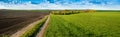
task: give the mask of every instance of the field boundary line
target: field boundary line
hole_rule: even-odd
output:
[[[34,27],[34,25],[38,24],[41,20],[42,19],[36,21],[32,23],[31,23],[27,26],[18,31],[10,36],[11,37],[19,37],[24,34],[27,30],[29,30]]]
[[[37,37],[44,37],[45,30],[47,29],[50,19],[50,15],[48,15],[48,17],[46,21],[42,27],[40,29],[36,36]]]

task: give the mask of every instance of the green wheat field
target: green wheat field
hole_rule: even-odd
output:
[[[48,26],[46,31],[45,32],[44,36],[47,37],[120,37],[120,13],[118,12],[97,12],[93,13],[81,13],[77,14],[65,15],[56,15],[50,14],[50,18],[51,16],[50,21],[50,22]]]

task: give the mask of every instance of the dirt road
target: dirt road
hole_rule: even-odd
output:
[[[36,21],[30,24],[24,28],[18,31],[11,36],[12,37],[19,37],[23,34],[28,30],[29,30],[34,27],[34,26],[40,22],[40,20],[39,20],[37,21]]]
[[[47,27],[50,20],[50,16],[48,16],[48,18],[44,24],[43,27],[42,26],[36,36],[37,37],[44,37],[44,34]]]

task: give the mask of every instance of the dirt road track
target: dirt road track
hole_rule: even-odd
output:
[[[44,34],[47,27],[50,20],[50,16],[49,14],[48,18],[44,24],[42,28],[41,27],[38,33],[37,33],[36,37],[44,37]]]
[[[12,37],[19,37],[28,30],[32,28],[32,27],[40,22],[40,20],[34,22],[30,24],[28,24],[30,25],[20,30],[11,36]]]

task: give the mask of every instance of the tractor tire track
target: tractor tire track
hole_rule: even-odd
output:
[[[42,26],[36,36],[37,37],[44,37],[45,30],[46,30],[50,20],[50,15],[49,15],[46,21],[43,26],[43,28]]]

